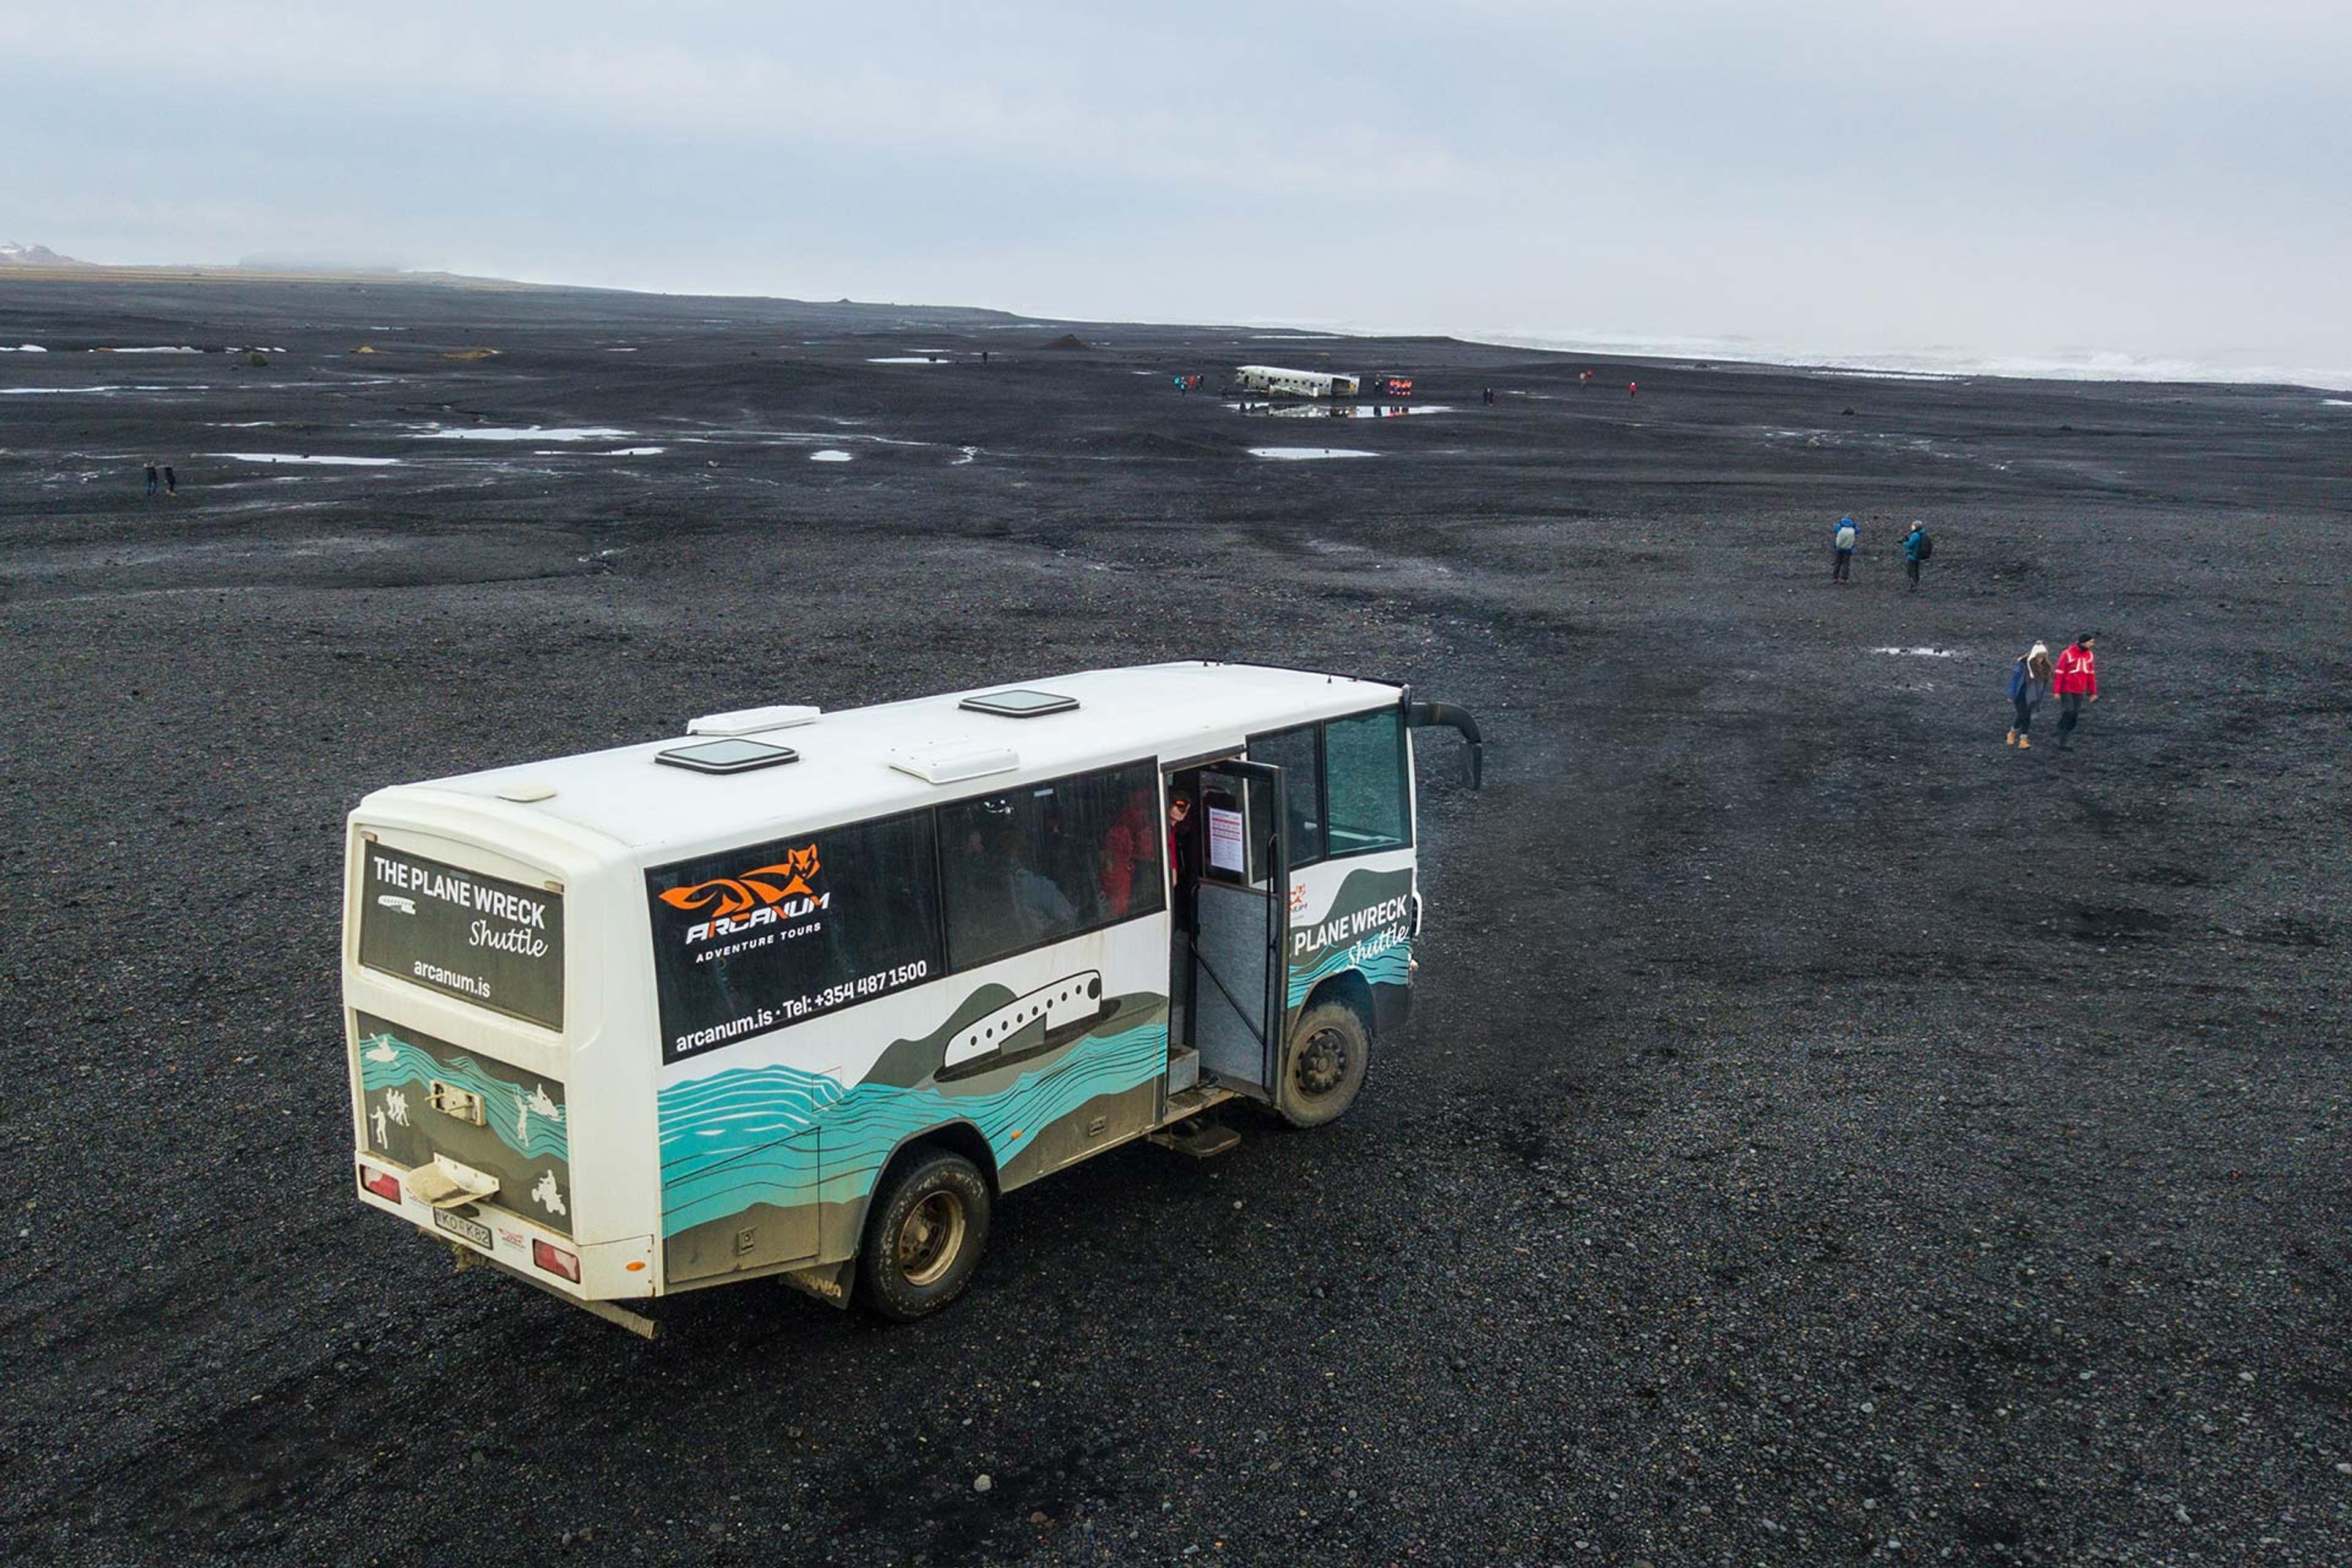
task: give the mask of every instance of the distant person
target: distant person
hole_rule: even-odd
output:
[[[1851,562],[1858,543],[1858,531],[1852,517],[1843,517],[1833,529],[1833,557],[1832,582],[1841,584],[1849,582]]]
[[[2005,743],[2021,749],[2031,749],[2030,728],[2033,713],[2048,696],[2052,685],[2053,663],[2046,645],[2037,641],[2014,662],[2008,676],[2007,691],[2013,706],[2012,724]]]
[[[2053,667],[2052,687],[2060,698],[2059,748],[2067,750],[2084,705],[2097,700],[2097,683],[2094,647],[2096,634],[2084,631],[2058,657]]]
[[[1580,387],[1590,386],[1594,381],[1594,372],[1590,369],[1585,369],[1579,374],[1579,384]]]
[[[1922,564],[1931,557],[1932,542],[1922,521],[1915,520],[1912,529],[1902,541],[1908,588],[1915,591],[1920,587]]]
[[[1493,405],[1496,401],[1496,395],[1493,388],[1489,386],[1483,389],[1483,401],[1486,405]]]
[[[165,465],[163,468],[163,478],[166,495],[176,496],[176,478],[174,470],[171,465]]]
[[[157,465],[151,461],[145,467],[144,474],[145,481],[145,494],[151,498],[158,494],[159,483],[159,470]]]
[[[984,366],[990,363],[990,351],[983,349],[981,354],[982,361]]]
[[[1638,397],[1638,382],[1629,382],[1629,397]]]

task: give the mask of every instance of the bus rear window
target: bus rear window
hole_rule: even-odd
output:
[[[549,889],[520,884],[370,842],[363,845],[362,900],[360,914],[359,961],[362,965],[558,1031],[563,1024],[563,900]]]
[[[646,872],[665,1062],[672,1062],[921,983],[942,973],[930,814],[927,811],[831,828],[673,864]]]

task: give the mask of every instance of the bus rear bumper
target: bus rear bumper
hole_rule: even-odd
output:
[[[609,1242],[582,1242],[486,1202],[437,1210],[410,1191],[407,1170],[370,1152],[355,1153],[356,1187],[362,1203],[400,1218],[452,1247],[463,1265],[485,1262],[600,1316],[636,1317],[612,1302],[649,1299],[656,1293],[654,1241],[650,1236]],[[633,1321],[632,1331],[647,1331]]]

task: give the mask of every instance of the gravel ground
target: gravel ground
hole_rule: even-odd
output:
[[[2295,389],[2076,385],[1601,363],[1436,342],[1267,342],[1238,330],[1070,326],[969,312],[421,287],[0,283],[0,995],[16,1064],[0,1136],[16,1264],[0,1285],[0,1554],[16,1563],[1749,1563],[2340,1564],[2352,1559],[2352,1315],[2347,1272],[2347,523],[2352,410]],[[1467,795],[1443,737],[1423,756],[1426,935],[1417,1014],[1347,1121],[1312,1134],[1240,1116],[1241,1148],[1211,1163],[1131,1146],[1015,1195],[971,1292],[943,1318],[894,1330],[757,1283],[677,1300],[653,1346],[441,1252],[352,1199],[336,963],[341,816],[373,786],[676,732],[688,714],[784,700],[843,706],[1101,664],[1203,655],[1401,678],[1478,712],[1490,738],[1487,790]],[[1262,359],[1412,374],[1445,414],[1347,422],[1248,416],[1166,378]],[[2105,693],[2074,752],[2005,749],[2007,661],[2095,626]],[[1893,541],[1915,514],[1937,531],[1926,590],[1901,592]],[[1848,510],[1864,525],[1855,583],[1827,584],[1829,524]],[[1349,447],[1371,459],[1273,462],[1262,446]],[[145,458],[173,462],[182,494],[143,498]]]

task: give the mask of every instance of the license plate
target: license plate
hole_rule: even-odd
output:
[[[486,1251],[492,1249],[492,1233],[488,1226],[442,1209],[435,1209],[434,1218],[436,1227],[462,1237]]]

